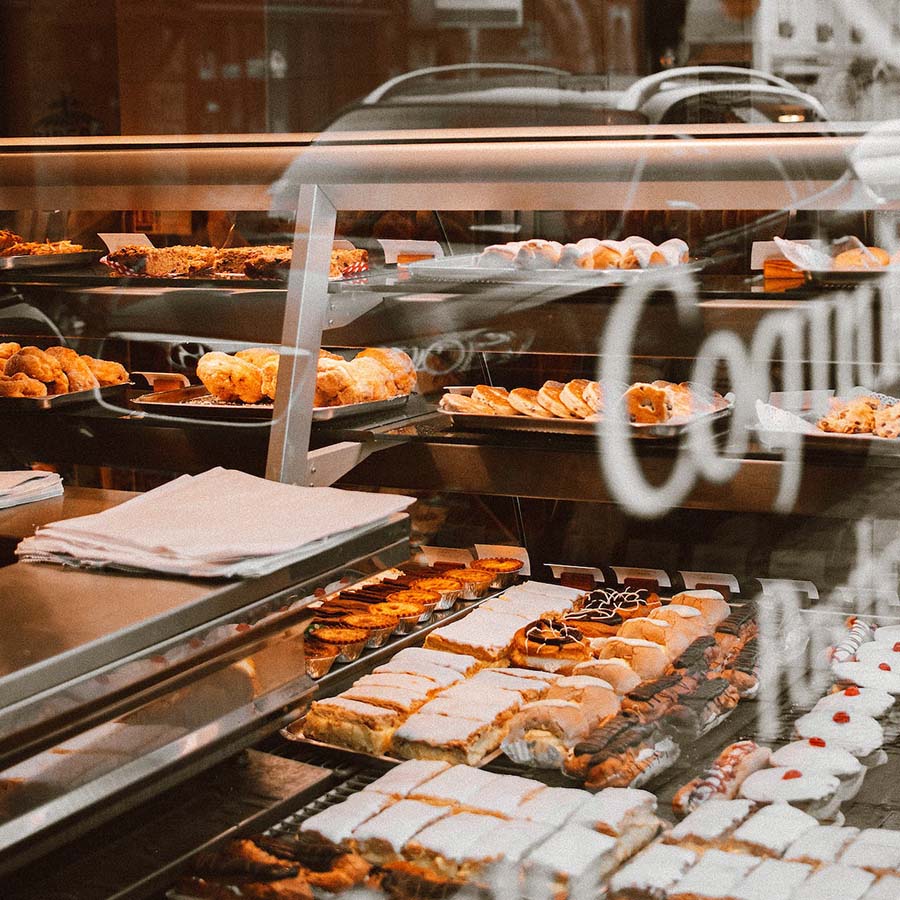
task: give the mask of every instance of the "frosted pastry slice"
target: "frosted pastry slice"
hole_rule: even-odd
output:
[[[498,726],[508,720],[521,705],[521,696],[515,692],[490,688],[480,688],[464,684],[456,687],[464,690],[449,689],[423,706],[421,710],[421,714],[469,719],[484,723]]]
[[[448,814],[448,808],[413,800],[403,799],[391,805],[356,828],[353,833],[353,839],[360,854],[374,865],[379,865],[396,858],[400,851],[413,836],[427,826]]]
[[[412,793],[413,797],[431,802],[466,806],[476,799],[478,795],[502,776],[464,765],[457,765],[451,767],[421,785]]]
[[[801,738],[819,737],[829,743],[842,747],[855,756],[862,758],[867,756],[880,748],[885,740],[882,727],[874,718],[861,714],[838,711],[833,714],[824,713],[809,713],[799,718],[795,724],[795,730]]]
[[[741,796],[759,803],[786,802],[812,813],[818,813],[821,819],[825,817],[823,811],[829,807],[833,813],[833,801],[841,783],[836,777],[821,772],[784,767],[773,767],[754,772],[745,779],[740,788]]]
[[[809,830],[791,844],[784,855],[784,859],[790,861],[797,861],[816,865],[835,862],[849,842],[857,836],[859,829],[851,827],[829,826],[820,826]]]
[[[697,853],[674,845],[656,844],[642,851],[612,876],[610,882],[611,900],[631,900],[636,896],[650,898],[660,898],[665,896],[667,890],[679,880],[690,866],[697,860]]]
[[[389,746],[395,729],[400,721],[400,714],[395,710],[366,703],[347,698],[335,697],[313,703],[303,723],[303,730],[306,737],[377,755],[383,754]]]
[[[854,661],[834,662],[831,670],[838,681],[851,683],[862,688],[873,688],[883,690],[895,695],[900,693],[900,667],[895,667],[888,663],[873,664]]]
[[[318,835],[335,845],[352,846],[351,836],[354,830],[369,819],[376,815],[393,802],[391,797],[374,792],[368,793],[364,791],[350,796],[346,801],[327,808],[305,820],[300,827],[301,832]]]
[[[532,670],[515,667],[499,667],[497,668],[492,668],[487,671],[503,674],[522,679],[542,681],[547,684],[552,684],[560,677],[556,674],[538,670]]]
[[[436,759],[473,766],[477,765],[490,753],[499,747],[503,733],[500,728],[489,722],[443,715],[435,715],[419,711],[414,714],[396,729],[393,735],[392,744],[393,752],[405,759]]]
[[[570,607],[584,595],[583,591],[561,585],[532,581],[527,581],[505,590],[506,595],[515,596],[519,594],[538,594],[556,599],[569,601]]]
[[[426,639],[426,648],[473,655],[483,663],[493,663],[505,658],[510,644],[522,624],[518,617],[492,612],[477,610],[464,618],[431,632]]]
[[[586,897],[597,891],[600,881],[616,866],[615,847],[616,843],[613,838],[578,825],[568,824],[556,832],[547,840],[534,849],[525,860],[526,895],[532,897],[552,897],[560,893],[573,897]]]
[[[375,672],[360,678],[354,683],[353,688],[375,686],[392,687],[419,694],[426,698],[436,695],[444,687],[436,684],[433,680],[423,676],[396,672]]]
[[[499,775],[495,781],[485,784],[476,795],[466,802],[466,807],[491,814],[511,817],[517,815],[517,811],[521,804],[546,789],[543,784],[534,780],[518,776]]]
[[[875,876],[861,869],[840,865],[829,865],[821,868],[801,885],[790,900],[860,900],[875,880]]]
[[[734,887],[761,862],[755,857],[740,853],[728,853],[713,849],[706,852],[701,859],[667,894],[668,900],[712,900],[712,898],[730,898]]]
[[[674,843],[689,842],[703,845],[726,839],[734,829],[738,826],[750,815],[753,805],[749,800],[727,800],[711,799],[690,814],[671,830],[666,840]]]
[[[515,814],[515,818],[539,822],[557,827],[562,825],[576,814],[579,809],[592,799],[593,795],[581,789],[570,788],[546,787],[520,805]]]
[[[813,738],[787,744],[772,754],[771,761],[775,766],[800,768],[806,770],[819,772],[843,779],[858,775],[864,768],[856,757],[839,746],[830,746],[822,739]]]
[[[345,699],[358,701],[408,714],[415,711],[425,703],[428,696],[427,692],[408,690],[395,686],[375,685],[370,684],[356,684],[338,696]]]
[[[760,855],[778,857],[782,856],[786,849],[804,833],[818,824],[815,818],[785,803],[775,803],[761,809],[735,830],[731,838],[729,849],[747,849]]]
[[[425,865],[442,876],[452,878],[458,874],[458,864],[470,859],[469,848],[473,846],[478,847],[483,836],[494,828],[497,821],[494,817],[463,812],[449,815],[426,827],[408,842],[404,850],[404,856],[415,864]]]
[[[854,866],[865,869],[877,875],[889,873],[900,868],[900,844],[893,844],[879,840],[881,830],[875,829],[866,829],[857,836],[846,848],[841,856],[839,861],[841,865]],[[874,831],[876,835],[874,840],[870,836]]]
[[[577,823],[617,838],[628,829],[652,825],[654,832],[658,829],[659,821],[654,815],[657,805],[656,796],[646,791],[628,788],[606,788],[596,794],[578,810],[572,819],[572,823]]]
[[[420,662],[403,661],[396,657],[384,664],[377,667],[373,670],[374,674],[409,674],[428,679],[438,688],[446,688],[463,681],[464,676],[458,672],[448,667]]]
[[[363,792],[372,791],[395,797],[405,797],[421,785],[450,767],[449,763],[441,761],[429,760],[408,760],[395,767],[365,787]]]
[[[790,900],[794,892],[809,876],[813,871],[811,866],[800,863],[768,859],[763,862],[732,889],[732,896],[737,900]]]
[[[393,662],[415,665],[420,664],[442,666],[453,670],[464,676],[472,674],[478,667],[478,662],[474,657],[463,654],[450,653],[414,647],[408,647],[399,651],[393,658]]]
[[[873,885],[863,897],[862,900],[897,900],[900,896],[900,877],[889,875],[881,878]]]

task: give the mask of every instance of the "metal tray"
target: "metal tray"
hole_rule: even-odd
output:
[[[517,431],[588,436],[594,434],[603,419],[592,419],[533,418],[526,416],[499,416],[437,411],[450,417],[454,423],[473,430],[502,431]],[[651,424],[629,423],[634,436],[642,438],[672,438],[683,434],[699,421],[715,421],[731,414],[734,399],[730,394],[726,397],[727,405],[723,408],[684,419],[673,420],[667,423]],[[446,392],[470,395],[474,387],[447,387]]]
[[[593,270],[577,269],[545,269],[527,270],[499,266],[481,267],[476,264],[481,254],[469,254],[410,263],[407,270],[413,279],[446,281],[451,280],[500,284],[550,284],[555,285],[572,284],[578,287],[620,285],[648,279],[663,279],[668,275],[698,271],[705,266],[707,260],[699,259],[682,265],[630,270],[610,269]]]
[[[28,255],[5,257],[0,257],[0,272],[11,271],[34,270],[84,266],[98,261],[103,251],[88,250],[79,252],[62,254]]]
[[[865,269],[823,270],[803,270],[808,282],[818,285],[831,285],[836,286],[853,285],[877,280],[891,274],[900,274],[900,266],[894,265],[881,268]]]
[[[95,389],[35,398],[22,398],[4,397],[0,398],[0,411],[8,411],[27,412],[41,410],[50,410],[102,401],[110,401],[114,399],[124,400],[126,389],[131,386],[131,381],[121,384],[102,387]]]
[[[199,385],[188,388],[142,395],[131,401],[147,411],[188,418],[205,418],[223,420],[267,420],[273,417],[275,403],[235,404],[217,400],[211,396],[205,386]],[[409,398],[408,394],[384,400],[335,407],[313,408],[312,421],[320,422],[372,414],[404,406]]]

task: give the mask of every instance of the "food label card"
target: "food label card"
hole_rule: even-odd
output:
[[[125,246],[139,246],[153,248],[153,244],[146,234],[138,233],[133,234],[121,233],[98,233],[98,237],[102,240],[107,247],[110,253],[112,253]]]
[[[465,567],[472,561],[473,557],[472,553],[465,549],[423,546],[419,549],[430,567],[438,563],[449,563]]]

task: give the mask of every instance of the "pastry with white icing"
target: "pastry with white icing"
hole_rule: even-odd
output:
[[[836,797],[840,784],[837,777],[820,772],[790,767],[775,766],[752,773],[741,785],[740,795],[754,802],[762,803],[785,802],[820,819],[830,818],[836,812],[840,802]]]
[[[860,900],[875,880],[875,875],[860,869],[837,864],[822,867],[801,885],[790,900]]]
[[[889,663],[883,662],[875,664],[853,661],[846,662],[836,662],[832,664],[832,671],[837,681],[844,683],[854,684],[862,688],[874,688],[886,691],[894,695],[900,694],[900,666],[894,667]]]
[[[546,841],[531,852],[524,862],[526,897],[586,897],[594,895],[599,888],[601,881],[617,864],[615,853],[616,841],[611,837],[578,825],[568,824],[556,832]]]
[[[889,836],[885,839],[885,835],[896,835],[900,832],[888,832],[883,829],[864,829],[846,848],[838,861],[843,865],[862,868],[876,875],[890,874],[900,868],[900,842]]]
[[[391,742],[392,752],[404,759],[435,759],[460,764],[476,766],[500,745],[503,734],[502,729],[491,723],[445,715],[436,715],[419,711],[414,714],[397,728]]]
[[[466,807],[480,792],[502,776],[464,765],[455,765],[423,783],[410,793],[412,798],[440,804],[454,805],[458,808]]]
[[[761,809],[734,831],[729,842],[729,849],[751,852],[762,856],[781,857],[787,848],[803,834],[818,824],[815,818],[784,802],[772,804]]]
[[[889,875],[881,878],[873,885],[863,897],[862,900],[897,900],[900,896],[900,877]]]
[[[702,852],[710,846],[726,842],[735,829],[748,818],[753,808],[753,803],[747,799],[729,800],[711,799],[692,812],[670,831],[664,840],[698,849]]]
[[[447,816],[424,828],[408,841],[403,849],[403,856],[415,865],[422,866],[445,878],[454,878],[461,875],[460,865],[469,859],[468,849],[479,844],[484,835],[493,829],[497,821],[494,817],[465,812]]]
[[[697,860],[697,854],[685,848],[671,845],[655,844],[643,850],[629,862],[615,873],[610,880],[609,900],[663,900],[667,892]]]
[[[405,797],[417,788],[449,768],[449,763],[432,760],[408,760],[396,766],[380,777],[363,788],[363,792],[373,791],[398,798]]]
[[[313,702],[303,724],[304,735],[309,738],[376,755],[382,755],[389,747],[395,730],[401,720],[401,714],[395,710],[346,698],[337,697]]]
[[[894,697],[888,692],[874,688],[859,687],[852,685],[841,690],[825,695],[816,703],[810,712],[836,712],[840,710],[861,713],[875,718],[879,718],[887,714],[894,704]]]
[[[809,877],[813,870],[811,866],[796,862],[784,862],[779,860],[767,859],[745,877],[732,889],[731,896],[736,900],[790,900],[795,890]]]
[[[593,795],[586,791],[574,788],[546,787],[522,803],[515,812],[515,818],[538,822],[558,827],[576,816],[579,810],[592,799]]]
[[[625,659],[612,657],[604,659],[597,659],[578,664],[573,671],[574,676],[585,675],[599,678],[609,683],[618,696],[623,696],[638,686],[642,679],[629,664]]]
[[[343,802],[329,807],[305,820],[300,827],[301,832],[319,836],[334,845],[349,849],[353,847],[352,835],[355,829],[379,813],[393,802],[393,798],[380,793],[364,791],[353,795]]]
[[[815,737],[786,744],[772,755],[773,765],[820,773],[836,777],[841,782],[837,796],[842,801],[849,799],[858,792],[865,774],[865,768],[855,756],[839,746],[831,746],[822,738]]]
[[[701,859],[668,893],[669,900],[716,900],[733,897],[732,889],[751,871],[761,862],[755,857],[741,853],[728,853],[713,849],[706,852]]]
[[[479,667],[478,661],[474,657],[463,654],[445,652],[416,647],[408,647],[399,651],[393,658],[394,662],[402,663],[435,665],[449,668],[457,672],[464,677],[473,674]]]
[[[688,590],[675,595],[671,598],[671,603],[693,607],[698,609],[708,625],[714,628],[728,617],[731,613],[731,609],[724,597],[719,591],[711,590]]]
[[[357,827],[353,833],[353,840],[359,853],[369,862],[374,865],[381,865],[397,858],[401,850],[413,836],[426,827],[449,813],[449,808],[414,800],[404,799],[394,803]]]
[[[412,662],[398,659],[399,655],[375,668],[372,673],[377,675],[400,674],[410,674],[416,677],[424,678],[432,682],[437,690],[449,687],[464,680],[464,676],[451,668],[440,665],[435,665],[424,662]]]
[[[517,693],[520,697],[522,702],[530,702],[539,699],[546,694],[550,686],[548,683],[534,679],[516,677],[504,671],[490,668],[482,670],[466,682],[468,686],[484,686],[490,688],[498,688]]]
[[[883,746],[884,734],[881,726],[873,717],[855,713],[838,711],[832,714],[819,712],[806,714],[798,719],[795,724],[795,730],[800,738],[820,737],[828,743],[839,746],[861,759],[865,758]]]
[[[835,826],[819,826],[806,832],[790,845],[784,855],[784,860],[802,862],[815,866],[836,862],[843,850],[859,833],[859,828]]]

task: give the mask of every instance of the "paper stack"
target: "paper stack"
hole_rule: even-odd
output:
[[[52,562],[84,567],[103,567],[197,577],[251,577],[266,574],[311,555],[332,539],[383,521],[415,502],[406,496],[285,485],[239,472],[217,468],[197,476],[183,476],[125,503],[98,514],[56,522],[38,529],[34,537],[24,539],[15,551],[22,560]]]
[[[51,498],[62,495],[64,491],[61,477],[57,473],[42,471],[23,470],[25,471],[8,471],[0,472],[0,509],[7,508]]]

